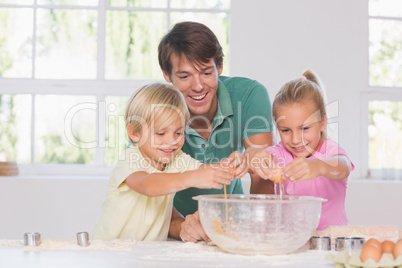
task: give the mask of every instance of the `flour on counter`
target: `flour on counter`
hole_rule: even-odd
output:
[[[78,245],[76,240],[45,240],[38,246],[25,246],[21,241],[11,240],[5,241],[3,244],[8,247],[21,247],[25,250],[31,251],[44,250],[101,250],[124,251],[131,251],[133,246],[136,244],[136,241],[131,239],[124,240],[120,239],[110,241],[94,240],[90,240],[90,245],[86,247],[82,247]]]
[[[200,241],[196,243],[189,242],[180,244],[178,247],[180,248],[187,249],[201,249],[207,247],[205,246],[209,246],[209,244],[203,241]]]
[[[2,245],[4,240],[0,240],[0,268],[4,261],[12,264],[3,267],[30,267],[35,268],[50,267],[71,268],[69,267],[86,268],[91,263],[90,267],[107,268],[111,267],[128,268],[136,267],[147,268],[161,267],[166,268],[183,268],[187,267],[198,268],[212,267],[217,268],[241,268],[245,267],[262,268],[328,268],[335,267],[332,261],[325,258],[329,251],[309,250],[307,245],[293,253],[280,255],[246,255],[227,253],[217,246],[209,246],[206,242],[190,243],[183,243],[179,241],[118,241],[113,245],[115,241],[103,242],[95,247],[97,241],[91,241],[92,245],[86,248],[77,248],[76,241],[63,241],[73,245],[74,249],[64,247],[65,251],[61,250],[50,251],[42,247],[49,247],[45,239],[41,245],[33,250],[40,250],[34,254],[28,254],[24,251],[29,247],[24,247],[20,241],[7,241]],[[128,251],[116,251],[118,246]]]
[[[143,250],[143,254],[139,254],[139,258],[150,263],[154,262],[156,264],[163,262],[180,261],[184,263],[204,263],[207,268],[209,264],[214,267],[220,267],[217,264],[217,260],[226,267],[227,266],[244,267],[245,263],[251,266],[258,267],[264,263],[268,263],[272,266],[285,266],[294,264],[295,259],[297,263],[302,263],[311,258],[317,258],[317,262],[324,262],[329,263],[329,261],[324,260],[324,257],[327,252],[321,251],[310,251],[307,246],[304,247],[293,253],[277,255],[245,255],[229,253],[216,246],[210,246],[205,242],[189,243],[184,243],[176,241],[167,243],[159,242],[138,242],[138,246]]]

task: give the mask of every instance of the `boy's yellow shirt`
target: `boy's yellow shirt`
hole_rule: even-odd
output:
[[[181,151],[176,156],[163,172],[154,168],[145,160],[136,146],[131,146],[122,153],[110,177],[106,199],[103,205],[101,220],[96,226],[93,235],[93,239],[111,240],[116,239],[134,239],[140,241],[159,241],[167,239],[172,213],[174,194],[156,197],[149,197],[136,192],[128,187],[124,181],[131,173],[139,171],[144,171],[148,173],[177,173],[197,169],[202,163],[192,158]]]

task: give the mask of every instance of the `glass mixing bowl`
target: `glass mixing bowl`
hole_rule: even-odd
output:
[[[326,201],[326,199],[316,197],[302,196],[286,196],[281,197],[277,195],[227,195],[227,199],[222,195],[201,195],[192,198],[198,201],[199,214],[201,223],[206,233],[215,244],[224,250],[233,253],[250,255],[259,254],[265,254],[270,255],[290,253],[302,247],[310,239],[317,227],[319,222],[321,211],[321,203]]]

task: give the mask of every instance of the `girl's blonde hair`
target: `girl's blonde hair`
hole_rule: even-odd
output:
[[[131,123],[131,130],[135,133],[139,133],[145,124],[155,130],[162,129],[172,124],[178,120],[183,120],[183,125],[186,126],[189,120],[190,115],[185,101],[180,91],[173,86],[161,83],[152,83],[144,86],[136,91],[131,97],[128,102],[125,114],[125,122],[127,127]]]
[[[272,108],[274,121],[277,122],[277,115],[279,108],[285,105],[296,103],[301,103],[305,101],[311,101],[313,102],[321,120],[326,119],[327,115],[325,104],[324,86],[318,76],[312,70],[306,70],[300,78],[287,82],[279,91],[276,95]],[[323,138],[326,138],[326,130],[322,134]]]

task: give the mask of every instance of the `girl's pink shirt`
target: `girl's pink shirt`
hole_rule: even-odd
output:
[[[319,224],[316,230],[324,230],[327,226],[348,225],[348,221],[345,209],[345,202],[347,182],[347,178],[340,181],[332,180],[322,176],[320,176],[314,179],[295,182],[288,180],[284,181],[285,194],[290,195],[323,197],[329,201],[322,203],[322,209]],[[346,152],[334,141],[326,139],[315,153],[308,158],[313,159],[322,159],[331,157],[337,155],[343,155],[347,156]],[[287,165],[297,157],[289,152],[284,146],[281,141],[279,144],[265,148],[269,153],[274,156],[276,163]],[[352,170],[355,168],[351,161]]]

